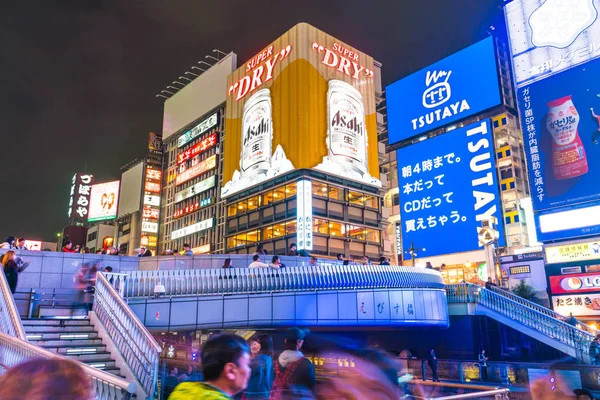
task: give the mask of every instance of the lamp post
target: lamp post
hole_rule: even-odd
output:
[[[415,242],[411,242],[411,245],[407,252],[409,254],[410,254],[412,262],[412,266],[415,267],[415,257],[417,256],[417,252],[420,251],[424,251],[427,249],[423,248],[415,248],[414,243]]]
[[[61,238],[62,234],[60,232],[58,233],[57,234],[57,243],[56,250],[57,252],[60,251],[61,245]]]

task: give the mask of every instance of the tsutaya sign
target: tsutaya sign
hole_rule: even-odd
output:
[[[374,186],[381,186],[379,177],[373,58],[305,23],[301,23],[292,28],[228,77],[228,91],[226,111],[226,131],[227,139],[224,143],[224,158],[222,196],[227,196],[295,169],[316,169]]]

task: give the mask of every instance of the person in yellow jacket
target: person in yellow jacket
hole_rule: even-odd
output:
[[[250,362],[250,349],[246,341],[239,336],[231,334],[220,334],[209,339],[205,344],[201,353],[202,370],[204,377],[204,382],[184,382],[178,385],[169,397],[169,400],[225,400],[232,399],[234,395],[246,388],[251,373]]]

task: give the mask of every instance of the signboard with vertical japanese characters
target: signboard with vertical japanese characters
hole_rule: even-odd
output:
[[[403,243],[412,243],[420,249],[418,257],[422,257],[476,250],[482,247],[478,239],[478,231],[481,227],[481,221],[493,216],[501,220],[502,209],[500,199],[491,126],[488,119],[397,150],[397,154]],[[504,245],[503,223],[497,227],[500,232],[499,245]],[[444,240],[449,237],[453,240]]]
[[[297,250],[313,250],[312,225],[312,182],[308,180],[302,180],[297,182],[297,219],[296,223],[297,227]]]
[[[89,205],[92,185],[94,184],[94,180],[93,175],[78,173],[73,176],[69,202],[68,215],[69,218],[75,218],[84,220],[88,219]]]

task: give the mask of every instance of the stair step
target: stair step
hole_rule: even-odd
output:
[[[66,354],[60,353],[67,356],[69,356],[68,357],[85,363],[94,362],[101,360],[106,360],[104,359],[110,358],[111,354],[110,353],[105,351],[101,351],[101,352],[85,354]]]
[[[44,325],[45,326],[81,326],[90,325],[90,320],[86,318],[76,319],[72,319],[70,318],[66,319],[44,318],[37,318],[33,319],[21,319],[24,326]]]
[[[31,342],[42,347],[47,348],[72,348],[73,346],[80,347],[94,347],[102,345],[102,338],[74,339],[52,339],[44,338],[36,340],[28,338]]]
[[[27,331],[26,334],[27,338],[31,341],[46,340],[54,340],[93,339],[99,337],[97,332],[93,331],[81,331],[77,332],[69,331]]]
[[[50,351],[64,355],[77,355],[77,356],[89,354],[105,353],[110,354],[106,350],[106,345],[92,345],[88,346],[82,345],[62,345],[58,346],[41,346]]]
[[[93,332],[95,328],[91,325],[71,325],[67,326],[49,325],[51,326],[43,325],[25,325],[24,323],[24,328],[27,333],[32,333],[43,332],[48,333],[52,332],[59,333],[70,333]]]
[[[103,371],[119,377],[124,378],[124,377],[121,373],[120,369],[116,367],[111,367],[113,368],[97,368]]]
[[[93,367],[101,369],[106,368],[116,368],[116,366],[115,361],[109,358],[99,358],[101,359],[91,360],[81,360],[83,363]]]

